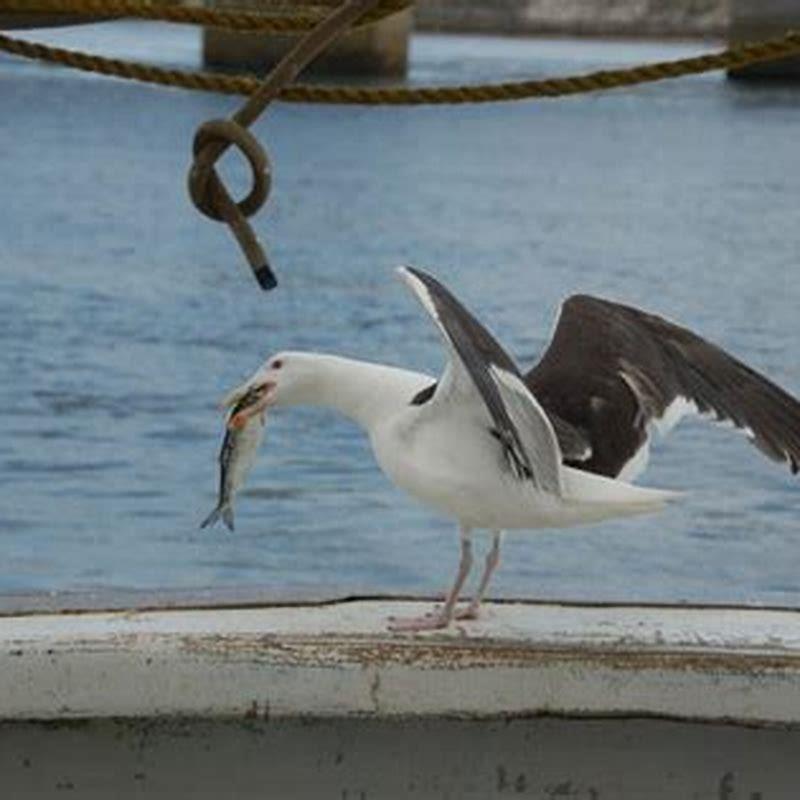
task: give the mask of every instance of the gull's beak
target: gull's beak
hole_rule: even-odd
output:
[[[251,418],[257,414],[264,414],[271,400],[271,395],[275,387],[275,383],[268,381],[257,382],[253,378],[230,392],[222,399],[221,408],[232,408],[227,424],[228,429],[238,430],[244,427]]]
[[[244,383],[228,392],[221,400],[218,407],[222,410],[234,407],[238,403],[243,400],[252,389],[254,384],[252,378]]]

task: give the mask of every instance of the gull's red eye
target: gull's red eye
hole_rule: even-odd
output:
[[[283,363],[281,359],[277,359],[272,362],[271,367],[273,369],[279,369],[282,367]]]

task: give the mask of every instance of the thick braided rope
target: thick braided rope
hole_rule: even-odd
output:
[[[782,58],[800,53],[800,33],[790,32],[782,37],[733,47],[717,53],[620,69],[598,71],[582,75],[490,84],[433,87],[372,87],[292,85],[280,90],[279,99],[292,102],[380,105],[448,104],[494,102],[569,95],[618,88],[722,69],[740,68],[755,63]],[[56,63],[87,71],[150,83],[183,88],[249,96],[261,85],[259,79],[248,75],[228,75],[165,69],[117,59],[106,58],[0,35],[0,49],[19,56]]]
[[[211,120],[200,126],[195,135],[192,162],[188,179],[189,194],[198,210],[210,217],[226,223],[243,251],[261,288],[268,291],[278,284],[263,248],[247,218],[255,213],[267,198],[271,182],[269,160],[262,146],[248,129],[259,117],[284,88],[292,84],[302,69],[340,37],[358,19],[378,5],[379,0],[344,0],[310,30],[300,37],[263,79],[240,107],[227,119]],[[248,196],[243,201],[234,201],[216,170],[216,163],[231,145],[237,147],[250,163],[254,183]]]
[[[178,23],[195,24],[233,30],[263,33],[295,33],[310,30],[337,4],[334,0],[316,0],[312,3],[291,6],[286,2],[269,5],[259,12],[184,6],[162,0],[0,0],[0,10],[9,12],[84,15],[92,17],[129,17]],[[409,7],[414,0],[382,0],[376,7],[354,23],[355,27],[373,23]]]

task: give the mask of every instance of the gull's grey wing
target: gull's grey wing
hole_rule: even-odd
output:
[[[491,364],[489,371],[496,385],[505,409],[530,463],[532,473],[540,489],[559,496],[563,494],[561,478],[561,460],[557,437],[547,415],[527,388],[519,374],[510,372]]]
[[[549,415],[557,415],[586,433],[591,444],[591,457],[574,466],[615,477],[647,442],[650,427],[660,422],[673,423],[689,410],[729,422],[742,429],[760,450],[776,461],[786,462],[795,474],[800,467],[800,402],[750,367],[685,328],[630,306],[579,294],[564,301],[553,338],[541,361],[525,377],[525,383]]]
[[[590,442],[585,432],[562,419],[551,411],[546,412],[548,417],[553,426],[562,456],[562,460],[571,464],[577,464],[588,461],[593,454]],[[414,395],[410,401],[410,405],[422,406],[432,400],[440,382],[434,381]]]
[[[551,422],[526,387],[514,362],[497,341],[438,280],[416,268],[402,267],[398,272],[434,321],[450,351],[451,360],[444,377],[429,399],[434,405],[443,387],[460,386],[462,391],[477,393],[491,420],[493,433],[501,444],[511,468],[519,479],[529,480],[542,491],[560,493],[561,452]]]

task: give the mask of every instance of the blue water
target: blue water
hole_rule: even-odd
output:
[[[221,419],[214,403],[271,352],[289,347],[328,350],[437,372],[443,358],[437,335],[391,272],[396,263],[412,262],[436,271],[527,366],[547,340],[559,300],[576,289],[624,299],[680,320],[729,348],[796,394],[800,392],[800,224],[800,88],[752,88],[715,74],[601,95],[480,107],[384,109],[278,105],[254,127],[276,165],[273,196],[255,222],[282,281],[275,294],[258,291],[227,231],[196,214],[186,199],[185,180],[193,131],[204,120],[230,113],[238,99],[128,84],[0,56],[0,487],[0,592],[138,588],[247,587],[431,592],[449,584],[457,555],[454,526],[400,493],[376,470],[363,434],[326,410],[294,410],[272,415],[262,456],[237,507],[237,533],[196,528],[214,503]],[[536,597],[800,603],[800,483],[728,431],[690,422],[655,448],[647,484],[690,491],[682,503],[657,516],[564,531],[511,534],[494,592]],[[411,78],[418,83],[481,80],[565,73],[687,55],[702,45],[418,36],[413,40]],[[37,38],[193,68],[199,58],[195,32],[127,23],[43,33]],[[232,156],[224,171],[243,190],[247,170]]]

